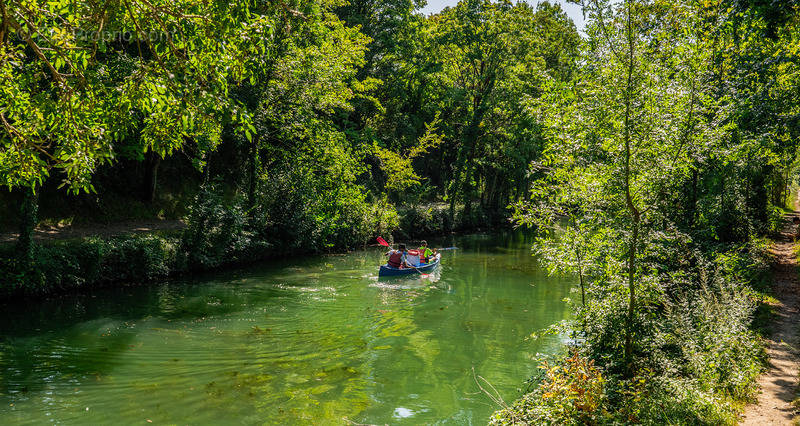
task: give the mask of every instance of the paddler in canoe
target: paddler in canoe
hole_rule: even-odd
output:
[[[405,244],[399,244],[397,249],[392,249],[385,254],[388,256],[387,266],[400,269],[421,267],[425,265],[436,255],[435,250],[432,250],[427,247],[427,242],[423,240],[418,250],[407,250]]]
[[[436,253],[435,249],[432,250],[429,248],[426,240],[422,240],[418,249],[420,254],[420,258],[422,263],[427,263],[434,257]]]
[[[379,267],[379,276],[407,275],[415,272],[420,274],[423,278],[428,276],[422,271],[429,271],[437,267],[439,263],[440,255],[434,251],[427,248],[427,244],[423,241],[420,250],[407,250],[404,244],[398,244],[398,248],[389,250],[386,254],[388,258],[387,264]],[[375,238],[381,246],[390,247],[390,245],[381,237]]]
[[[387,252],[386,254],[388,257],[387,265],[394,268],[405,268],[409,266],[407,262],[407,253],[406,249],[405,244],[399,244],[397,249],[393,249]]]
[[[410,268],[414,268],[422,266],[428,262],[428,258],[424,257],[425,250],[421,249],[417,250],[407,250],[405,244],[399,244],[396,250],[391,250],[386,253],[388,257],[387,266],[400,269]],[[433,255],[432,251],[429,249],[427,250]]]

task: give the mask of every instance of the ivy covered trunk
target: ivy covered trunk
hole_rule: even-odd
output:
[[[161,157],[156,153],[151,151],[147,154],[146,163],[146,169],[144,178],[143,193],[143,200],[149,203],[154,202],[156,197],[158,171],[161,161]]]
[[[33,265],[34,259],[34,251],[33,232],[37,223],[38,203],[38,194],[33,188],[25,188],[20,214],[20,224],[19,235],[17,245],[17,253],[20,264],[22,270],[28,270]]]
[[[258,150],[258,136],[255,134],[250,142],[248,168],[248,185],[247,194],[248,208],[251,212],[256,203],[255,199],[257,183],[257,170],[259,165]]]

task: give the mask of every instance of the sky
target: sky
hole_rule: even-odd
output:
[[[575,23],[577,29],[582,31],[584,27],[583,17],[580,5],[570,4],[563,0],[550,0],[551,3],[559,3]],[[453,6],[457,4],[458,0],[427,0],[427,6],[420,10],[425,14],[437,13],[447,6]],[[534,5],[535,5],[540,1],[536,0],[525,0]]]

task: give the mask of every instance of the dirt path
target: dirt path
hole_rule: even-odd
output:
[[[145,221],[128,221],[109,224],[90,224],[60,227],[56,226],[39,226],[34,232],[34,239],[40,241],[79,238],[90,236],[110,237],[119,235],[154,232],[154,231],[175,230],[183,229],[185,225],[181,220],[147,220]],[[8,243],[16,241],[18,233],[0,233],[0,243]]]
[[[773,327],[772,337],[768,342],[767,354],[770,360],[770,369],[758,379],[761,390],[757,404],[747,406],[741,425],[783,425],[792,424],[792,420],[797,411],[791,403],[795,398],[798,381],[798,359],[797,346],[800,329],[800,280],[797,269],[797,261],[794,251],[793,232],[795,228],[791,221],[794,216],[786,216],[787,222],[782,233],[780,240],[776,241],[772,249],[775,259],[774,274],[775,282],[773,286],[774,296],[781,302],[777,307],[777,317]]]

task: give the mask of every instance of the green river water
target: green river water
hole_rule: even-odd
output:
[[[546,276],[530,253],[530,239],[519,233],[496,235],[477,235],[430,242],[432,246],[458,246],[460,250],[444,251],[440,269],[428,277],[377,279],[377,266],[385,258],[379,247],[342,255],[317,256],[147,286],[100,290],[85,294],[61,296],[38,302],[17,302],[0,305],[0,424],[349,424],[484,424],[497,407],[477,386],[475,376],[485,377],[508,403],[520,395],[525,379],[537,373],[537,354],[556,351],[560,344],[558,336],[532,341],[525,337],[571,315],[563,299],[571,294],[569,281]]]

